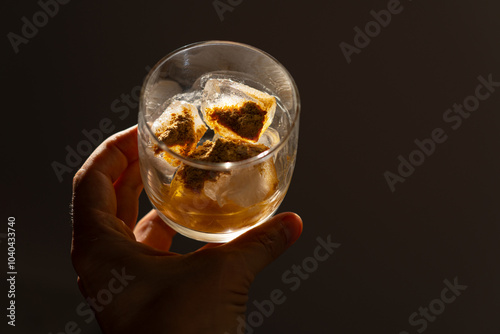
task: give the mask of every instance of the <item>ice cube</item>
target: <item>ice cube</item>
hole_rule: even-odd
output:
[[[163,142],[170,150],[186,157],[194,151],[198,142],[203,136],[207,129],[203,121],[199,115],[198,110],[194,105],[183,101],[173,101],[152,125],[152,130],[159,141]],[[180,162],[169,154],[158,147],[152,147],[158,155],[162,155],[165,160],[174,166],[178,166]]]
[[[276,108],[276,101],[275,97],[251,87],[228,79],[209,79],[206,83],[203,92],[203,97],[201,107],[206,124],[217,133],[226,138],[236,139],[251,142],[257,142],[260,137],[272,122]]]
[[[150,102],[160,105],[164,102],[171,96],[181,93],[182,89],[178,83],[174,81],[170,80],[161,80],[156,82],[152,88],[148,92],[148,97],[147,101]]]
[[[275,166],[271,158],[267,161],[247,167],[237,167],[230,171],[215,171],[196,168],[188,165],[182,165],[177,172],[171,185],[173,192],[185,193],[188,189],[193,193],[204,195],[221,207],[227,204],[235,204],[243,207],[247,207],[263,201],[272,195],[277,188],[278,182]],[[256,156],[269,148],[261,144],[256,144],[219,138],[216,142],[206,141],[193,152],[190,157],[198,160],[210,162],[236,162]]]
[[[187,92],[179,93],[172,97],[172,100],[177,101],[182,101],[190,103],[196,107],[196,108],[201,109],[201,104],[202,92],[200,91],[189,91]]]
[[[262,202],[269,198],[276,190],[278,183],[277,175],[274,164],[271,159],[263,163],[241,169],[233,170],[229,173],[220,175],[215,181],[206,181],[204,185],[203,191],[205,195],[217,203],[221,207],[229,203],[233,203],[242,207],[247,208]]]

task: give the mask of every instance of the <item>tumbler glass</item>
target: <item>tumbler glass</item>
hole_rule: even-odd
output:
[[[255,47],[228,41],[206,41],[185,46],[167,55],[153,67],[144,82],[141,93],[138,126],[138,142],[141,174],[145,190],[152,204],[165,223],[184,236],[201,241],[218,243],[230,241],[246,231],[260,224],[274,214],[283,200],[290,183],[296,159],[299,128],[300,101],[297,88],[291,75],[276,59]],[[207,95],[207,84],[210,80],[220,85],[227,83],[236,83],[275,97],[276,105],[272,120],[256,144],[267,148],[255,156],[239,161],[203,161],[174,149],[160,140],[153,130],[155,121],[176,103],[189,103],[202,121],[207,130],[196,145],[215,142],[221,135],[208,126],[203,109]],[[204,175],[206,180],[197,187],[190,187],[180,176],[187,176],[189,171],[193,175]]]

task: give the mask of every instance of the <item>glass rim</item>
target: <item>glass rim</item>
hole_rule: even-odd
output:
[[[288,141],[298,123],[301,109],[300,98],[296,84],[293,78],[287,69],[275,58],[266,52],[255,47],[242,43],[230,41],[216,40],[208,40],[199,42],[191,43],[181,47],[169,53],[156,63],[144,79],[140,94],[139,117],[144,123],[151,137],[155,144],[174,158],[187,165],[202,169],[224,171],[230,170],[236,167],[245,167],[267,159],[265,157],[271,157],[275,152],[279,152]],[[296,113],[288,130],[284,138],[280,140],[278,144],[259,154],[251,158],[235,162],[210,162],[202,161],[183,156],[173,151],[157,138],[150,127],[147,123],[145,117],[145,102],[144,98],[146,87],[153,74],[171,58],[181,52],[190,49],[206,46],[214,46],[219,45],[236,46],[252,50],[267,57],[283,70],[291,84],[293,91]]]

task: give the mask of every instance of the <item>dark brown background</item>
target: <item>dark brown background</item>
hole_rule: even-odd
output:
[[[494,81],[500,81],[500,28],[498,0],[433,1],[427,0],[402,0],[403,11],[348,64],[340,51],[339,42],[353,43],[355,25],[362,27],[371,20],[370,11],[387,8],[388,0],[364,1],[244,1],[220,20],[211,1],[73,1],[61,7],[58,14],[15,54],[6,36],[9,32],[20,33],[22,16],[30,17],[41,8],[34,2],[6,0],[1,5],[3,111],[2,146],[2,226],[0,232],[5,234],[8,215],[17,217],[17,326],[7,333],[59,333],[68,321],[76,321],[85,333],[100,333],[95,322],[88,324],[74,310],[82,301],[69,258],[71,229],[68,211],[71,194],[71,176],[66,174],[61,184],[50,166],[53,161],[64,162],[66,144],[74,148],[84,138],[81,131],[96,128],[100,120],[108,116],[119,131],[136,123],[136,107],[123,121],[110,108],[113,101],[142,83],[146,69],[172,50],[192,42],[214,39],[231,40],[250,44],[271,53],[288,68],[299,86],[302,108],[298,161],[292,184],[280,211],[294,210],[302,216],[305,228],[302,237],[290,250],[260,274],[251,291],[250,301],[267,299],[274,288],[283,290],[287,298],[255,333],[418,333],[407,321],[411,314],[440,296],[444,279],[454,280],[469,287],[430,324],[424,333],[500,333],[498,315],[500,310],[499,229],[500,143],[500,88],[454,132],[442,119],[444,111],[475,92],[478,76],[492,74]],[[415,148],[413,140],[427,138],[435,127],[443,127],[449,138],[392,194],[382,174],[387,170],[396,172],[398,155],[408,156]],[[293,292],[281,277],[284,272],[313,254],[317,237],[328,237],[342,246]],[[177,236],[175,251],[193,250],[198,244]],[[6,263],[6,242],[2,238],[1,260]],[[141,212],[150,210],[146,197],[142,199]],[[6,307],[6,296],[2,289],[2,310]]]

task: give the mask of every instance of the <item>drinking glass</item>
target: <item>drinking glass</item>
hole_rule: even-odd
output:
[[[249,45],[226,41],[206,41],[185,46],[167,55],[152,68],[144,82],[141,93],[138,122],[138,142],[141,174],[145,190],[152,204],[164,222],[181,234],[190,238],[206,242],[220,243],[229,241],[263,222],[274,214],[283,200],[291,181],[296,159],[299,128],[300,101],[298,91],[293,79],[285,67],[267,53]],[[255,156],[241,161],[225,162],[211,162],[198,160],[178,153],[159,140],[152,129],[154,123],[173,101],[186,101],[195,106],[202,120],[203,89],[209,79],[222,79],[240,83],[276,97],[276,109],[272,122],[259,139],[259,143],[270,148]],[[189,168],[211,176],[211,181],[206,181],[203,189],[196,191],[177,185],[176,176],[180,168]],[[220,136],[209,128],[197,145],[209,140],[214,141]],[[158,155],[158,148],[164,153],[163,157]]]

